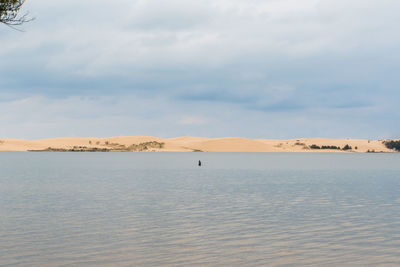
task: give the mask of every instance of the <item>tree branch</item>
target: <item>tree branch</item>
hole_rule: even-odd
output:
[[[26,13],[22,15],[18,15],[21,8],[25,1],[26,0],[0,0],[0,23],[2,23],[11,27],[15,29],[13,26],[23,25],[22,24],[33,20],[35,18],[29,18],[28,15],[30,13]]]

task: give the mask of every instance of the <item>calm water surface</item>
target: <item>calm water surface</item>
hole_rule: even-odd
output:
[[[0,266],[289,266],[309,265],[320,266],[389,266],[400,265],[400,154],[322,154],[240,153],[31,153],[1,152],[0,157]],[[196,166],[199,159],[204,163],[202,167]]]

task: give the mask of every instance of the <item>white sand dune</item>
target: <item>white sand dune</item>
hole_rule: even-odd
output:
[[[70,149],[77,147],[98,148],[100,149],[109,148],[116,145],[123,145],[127,147],[133,144],[139,144],[153,141],[164,144],[162,148],[155,148],[149,149],[149,151],[180,152],[198,151],[209,152],[335,152],[339,153],[344,151],[331,149],[317,150],[308,148],[314,144],[320,146],[333,146],[344,147],[346,144],[352,147],[351,152],[365,152],[369,151],[380,152],[394,152],[386,147],[381,140],[343,139],[311,138],[307,138],[284,140],[252,139],[232,137],[220,138],[185,137],[169,138],[167,139],[149,136],[120,136],[118,137],[103,138],[91,137],[56,138],[36,140],[0,139],[0,151],[18,151],[43,150],[48,148],[63,149]]]

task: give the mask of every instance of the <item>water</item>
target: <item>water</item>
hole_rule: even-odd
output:
[[[309,265],[320,266],[391,266],[400,264],[400,154],[332,154],[230,153],[30,153],[4,152],[0,155],[0,266],[267,266]],[[202,167],[196,166],[199,159],[204,163]]]

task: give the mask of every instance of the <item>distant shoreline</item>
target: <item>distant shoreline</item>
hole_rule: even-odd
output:
[[[216,138],[191,137],[161,138],[149,136],[121,136],[108,138],[86,137],[58,138],[35,140],[28,140],[0,138],[0,151],[54,152],[303,152],[352,153],[393,153],[400,150],[396,148],[400,145],[400,140],[375,140],[353,139],[306,138],[292,139],[284,140],[262,139],[251,139],[234,137]]]

